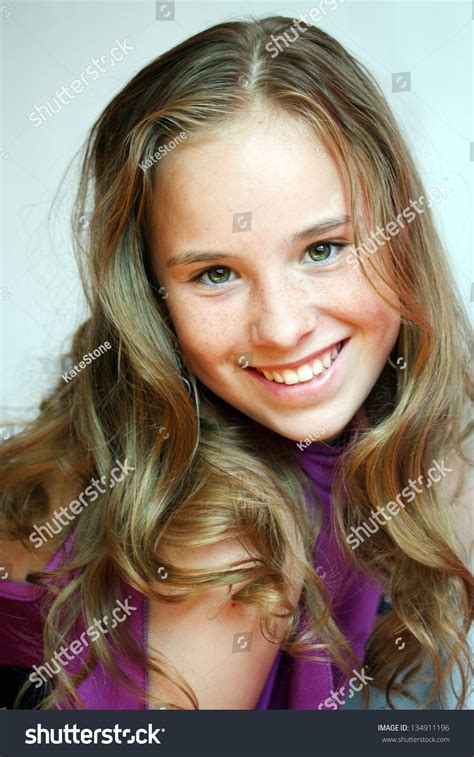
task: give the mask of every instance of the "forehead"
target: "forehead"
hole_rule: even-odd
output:
[[[233,233],[233,218],[236,214],[250,213],[252,217],[251,230],[256,234],[283,236],[292,232],[297,226],[320,216],[343,214],[347,209],[347,197],[340,168],[310,126],[299,119],[286,115],[263,113],[229,125],[225,131],[199,139],[186,140],[163,159],[157,171],[150,221],[151,234],[165,246],[221,238],[240,244],[244,235]]]

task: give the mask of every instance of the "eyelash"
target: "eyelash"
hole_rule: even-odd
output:
[[[308,246],[305,250],[305,255],[313,248],[326,244],[337,249],[337,252],[332,255],[332,257],[323,261],[312,261],[312,264],[322,267],[327,264],[334,262],[334,258],[346,247],[348,246],[348,243],[337,242],[330,240],[322,240]],[[217,265],[203,269],[191,277],[190,281],[198,283],[208,289],[221,288],[232,282],[214,283],[205,283],[201,278],[211,271],[221,268],[231,270],[228,266],[223,266]]]

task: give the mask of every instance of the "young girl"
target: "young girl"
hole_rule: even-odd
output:
[[[2,447],[0,664],[23,672],[8,688],[20,707],[112,709],[339,709],[357,693],[384,692],[385,707],[407,700],[420,707],[443,706],[446,693],[462,709],[468,693],[470,603],[467,422],[469,330],[417,171],[377,83],[329,34],[300,22],[297,35],[289,18],[273,17],[255,21],[222,23],[198,34],[150,63],[114,98],[94,125],[86,146],[75,218],[88,217],[87,232],[74,225],[91,317],[76,332],[66,369],[35,421]],[[422,671],[431,681],[423,700],[416,697]],[[287,40],[275,56],[274,38]]]

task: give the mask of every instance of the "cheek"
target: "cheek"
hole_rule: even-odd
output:
[[[191,364],[193,368],[208,363],[215,365],[216,361],[234,350],[238,350],[234,345],[235,340],[238,340],[238,320],[233,318],[224,308],[215,307],[216,303],[204,300],[198,304],[195,298],[191,301],[184,297],[172,299],[172,293],[170,293],[168,308],[183,354]]]
[[[400,316],[385,304],[375,293],[361,272],[357,271],[345,280],[344,285],[339,286],[334,310],[341,320],[345,320],[360,328],[368,338],[373,337],[388,343],[393,342],[398,332],[400,323]],[[375,285],[381,296],[385,297],[390,302],[397,303],[398,299],[394,293],[389,287],[378,280]]]

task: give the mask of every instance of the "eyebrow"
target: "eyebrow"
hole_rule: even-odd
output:
[[[352,222],[351,216],[345,214],[343,215],[323,218],[300,231],[296,232],[288,238],[283,240],[283,246],[290,246],[296,243],[319,234],[328,232],[344,224]],[[172,255],[165,265],[166,268],[182,265],[189,265],[196,262],[207,261],[232,257],[235,259],[236,255],[218,251],[194,250],[191,249]]]

